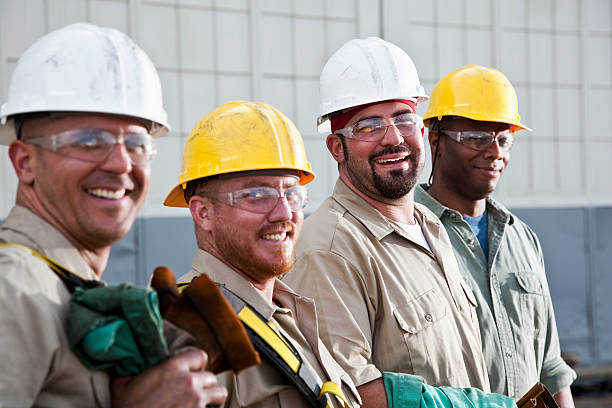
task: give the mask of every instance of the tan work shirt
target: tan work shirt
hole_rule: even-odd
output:
[[[427,383],[437,386],[476,387],[489,392],[489,385],[483,356],[473,294],[463,282],[445,229],[435,215],[421,205],[415,205],[415,216],[433,253],[408,236],[399,225],[388,219],[338,180],[333,193],[306,221],[298,242],[296,266],[282,279],[296,291],[314,298],[317,305],[321,337],[336,359],[359,386],[381,377],[381,372],[399,372],[422,376]]]
[[[106,373],[88,370],[71,351],[68,342],[65,325],[69,307],[70,294],[63,283],[46,263],[25,249],[17,247],[0,247],[0,407],[111,407],[109,383]],[[50,225],[24,207],[16,206],[11,211],[0,232],[0,242],[23,244],[44,254],[87,279],[97,279],[95,274],[65,237]]]
[[[201,249],[197,249],[193,262],[191,271],[178,280],[188,281],[205,272],[216,283],[223,285],[240,297],[280,330],[297,350],[304,361],[316,375],[320,386],[325,381],[331,381],[341,386],[342,390],[352,407],[359,407],[360,401],[357,392],[350,378],[333,359],[319,338],[318,333],[315,307],[312,300],[298,295],[277,279],[273,291],[273,300],[280,306],[272,305],[245,279],[217,258]],[[228,388],[229,394],[224,407],[268,407],[305,408],[310,406],[293,385],[288,382],[272,365],[262,358],[262,363],[257,366],[251,367],[236,375],[230,371],[218,374],[218,383]],[[344,406],[340,399],[330,395],[331,399],[337,408]]]

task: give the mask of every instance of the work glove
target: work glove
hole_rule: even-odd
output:
[[[559,408],[556,402],[545,385],[540,382],[537,382],[517,403],[518,408]]]
[[[122,376],[138,374],[166,360],[170,355],[163,333],[164,329],[157,302],[157,294],[149,288],[142,288],[125,283],[119,285],[101,286],[88,289],[77,287],[73,293],[70,303],[70,312],[67,323],[67,332],[70,345],[73,351],[87,367],[93,370],[104,370],[112,376]]]
[[[252,344],[242,323],[229,303],[212,280],[205,274],[196,277],[185,287],[179,289],[172,271],[166,265],[155,268],[151,282],[151,287],[157,291],[161,315],[167,321],[191,334],[196,342],[192,345],[202,349],[207,352],[208,356],[207,370],[216,374],[228,370],[232,370],[237,373],[249,367],[260,363],[259,355]]]

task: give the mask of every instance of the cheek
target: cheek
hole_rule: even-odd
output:
[[[151,175],[151,169],[149,164],[145,166],[135,166],[132,172],[134,180],[138,185],[145,195],[150,185]]]

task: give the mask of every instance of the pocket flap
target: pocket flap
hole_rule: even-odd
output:
[[[525,292],[535,294],[543,294],[543,287],[542,282],[540,277],[535,274],[531,273],[523,272],[516,272],[515,274],[517,281],[519,285]]]
[[[471,306],[476,307],[478,306],[477,300],[473,292],[470,288],[465,282],[461,281],[461,286],[467,298],[471,305]]]
[[[394,310],[393,313],[400,327],[406,332],[411,334],[415,334],[446,316],[446,308],[445,303],[436,292],[434,288],[424,294],[416,298],[405,304],[397,306]]]

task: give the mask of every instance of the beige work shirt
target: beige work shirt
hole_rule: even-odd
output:
[[[473,294],[463,282],[446,231],[434,214],[423,206],[415,204],[415,216],[432,251],[410,238],[399,225],[384,216],[338,180],[333,193],[306,221],[298,242],[296,265],[282,280],[298,292],[314,298],[317,305],[321,337],[336,359],[359,386],[381,377],[381,372],[399,372],[422,376],[427,383],[437,386],[476,387],[488,392],[489,385],[483,356]]]
[[[14,247],[0,247],[0,371],[0,407],[111,407],[108,376],[104,373],[87,369],[71,351],[68,342],[65,325],[69,307],[70,294],[63,283],[46,263],[24,248]],[[65,237],[49,224],[24,207],[16,206],[11,211],[0,231],[0,242],[17,243],[33,248],[87,279],[97,279],[95,274]]]
[[[316,374],[319,385],[330,380],[340,386],[351,407],[358,407],[361,401],[351,379],[334,360],[319,338],[315,307],[312,300],[298,295],[277,279],[273,291],[273,299],[280,306],[272,305],[245,279],[217,258],[201,249],[197,249],[193,262],[191,271],[178,280],[188,281],[205,272],[216,283],[223,285],[240,297],[280,330],[297,350],[307,366]],[[218,374],[218,383],[228,388],[229,394],[224,407],[268,407],[305,408],[310,406],[293,385],[283,378],[274,366],[262,358],[262,363],[257,366],[251,367],[237,375],[230,371]],[[330,398],[336,407],[343,407],[343,402],[330,394]]]

